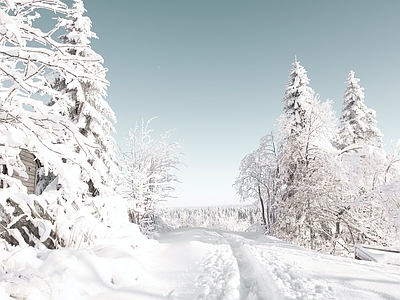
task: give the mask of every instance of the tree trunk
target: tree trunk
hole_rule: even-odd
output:
[[[264,203],[262,198],[260,185],[258,185],[258,191],[259,197],[261,208],[263,223],[263,225],[267,226],[267,223],[265,215],[265,210]],[[268,225],[269,227],[269,224]]]

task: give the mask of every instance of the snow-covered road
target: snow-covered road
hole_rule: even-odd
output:
[[[262,236],[252,233],[242,233],[196,228],[187,228],[172,231],[161,235],[159,243],[148,255],[152,266],[146,270],[152,279],[137,280],[137,285],[129,292],[138,294],[132,299],[222,299],[262,300],[285,299],[400,299],[400,267],[329,256],[306,250],[270,237]],[[102,295],[108,299],[120,299],[115,292]]]
[[[382,264],[329,256],[300,248],[273,238],[251,233],[243,233],[197,228],[177,229],[163,234],[156,242],[147,240],[137,232],[137,227],[130,226],[121,231],[113,238],[105,239],[88,249],[63,249],[52,251],[34,249],[30,247],[18,251],[7,258],[3,258],[3,272],[0,277],[0,299],[26,299],[30,300],[47,299],[77,299],[106,300],[136,299],[141,300],[156,299],[223,300],[240,299],[244,300],[307,299],[400,299],[400,267]]]

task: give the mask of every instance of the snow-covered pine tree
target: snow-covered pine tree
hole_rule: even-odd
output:
[[[108,82],[105,78],[106,70],[102,65],[103,61],[102,57],[93,50],[90,46],[90,38],[97,38],[96,34],[91,31],[92,24],[90,18],[82,15],[86,12],[82,0],[74,0],[72,8],[69,9],[66,18],[60,18],[60,24],[65,28],[66,33],[59,38],[64,46],[62,48],[65,54],[70,57],[71,67],[78,72],[96,74],[95,80],[89,78],[79,79],[73,78],[67,74],[59,72],[54,73],[47,77],[51,86],[69,99],[67,110],[68,116],[77,126],[82,134],[90,140],[96,145],[96,158],[88,161],[100,175],[104,186],[115,188],[117,179],[120,174],[115,152],[116,144],[110,133],[115,132],[112,122],[116,122],[115,114],[111,108],[105,100]],[[85,179],[89,186],[89,191],[92,196],[98,195],[100,188],[93,185],[93,181],[90,177]],[[49,105],[52,105],[60,99],[58,98],[53,98]],[[86,177],[84,173],[81,177]],[[81,151],[78,147],[77,151]]]
[[[314,90],[308,86],[309,82],[306,70],[304,68],[298,61],[295,61],[289,74],[289,78],[283,99],[285,116],[287,117],[291,127],[289,134],[294,135],[299,134],[306,125],[308,115],[307,115],[310,110],[310,106],[314,100]]]
[[[277,204],[277,214],[276,234],[280,237],[311,248],[319,248],[321,241],[321,233],[325,226],[320,218],[323,199],[319,199],[314,196],[323,193],[323,183],[327,182],[323,172],[319,172],[327,162],[327,154],[331,149],[331,143],[335,130],[335,120],[330,101],[320,103],[313,90],[308,86],[309,82],[305,69],[296,61],[291,69],[284,99],[284,113],[279,119],[279,129],[278,133],[279,143],[278,154],[279,184],[281,188],[281,195]]]
[[[50,168],[58,172],[69,164],[57,164],[60,159],[75,161],[85,156],[89,158],[94,157],[95,149],[88,147],[91,143],[81,135],[75,126],[60,113],[62,106],[44,106],[45,97],[65,99],[63,95],[48,86],[46,78],[47,74],[55,72],[67,74],[72,78],[82,80],[96,80],[97,74],[88,72],[83,74],[70,66],[70,58],[53,39],[51,35],[61,27],[59,22],[50,32],[42,32],[40,28],[34,27],[34,22],[40,15],[36,12],[41,9],[49,10],[61,14],[67,14],[67,6],[60,1],[53,1],[48,5],[45,0],[33,2],[0,1],[1,27],[3,33],[0,37],[0,72],[1,82],[0,91],[1,95],[2,129],[2,140],[0,144],[4,148],[3,159],[10,158],[5,164],[9,173],[13,174],[13,170],[23,173],[23,165],[15,169],[11,165],[19,165],[18,150],[11,149],[26,149],[34,153],[44,166],[46,170]],[[80,145],[84,150],[79,155],[62,146],[66,144]],[[87,162],[78,161],[95,179],[97,184],[100,182],[96,171],[89,171]]]
[[[395,161],[394,156],[387,154],[382,145],[382,134],[378,128],[375,118],[375,111],[367,107],[364,102],[364,90],[359,84],[359,79],[355,77],[354,71],[350,71],[346,82],[347,86],[343,99],[342,113],[335,146],[341,150],[340,155],[344,179],[340,189],[347,195],[341,199],[349,204],[344,212],[349,216],[345,224],[351,237],[342,235],[344,243],[352,247],[356,243],[366,243],[381,244],[386,239],[381,237],[382,232],[389,236],[389,232],[393,233],[392,229],[398,226],[393,226],[391,212],[387,211],[388,206],[393,204],[385,194],[389,190],[384,188],[389,180],[398,174],[393,166]],[[376,218],[379,214],[380,221]],[[386,197],[385,202],[381,200]]]
[[[69,11],[67,5],[58,0],[38,0],[34,1],[0,1],[0,163],[1,167],[0,212],[1,219],[0,236],[12,245],[43,245],[49,248],[53,248],[59,245],[78,246],[90,240],[94,227],[100,228],[98,221],[89,222],[94,219],[81,197],[87,190],[87,184],[80,180],[82,174],[91,179],[95,187],[104,190],[103,181],[97,169],[98,148],[94,142],[82,134],[77,126],[69,118],[68,112],[70,100],[65,94],[49,86],[47,79],[55,74],[63,74],[68,80],[68,84],[75,84],[79,82],[104,82],[104,77],[93,68],[88,67],[88,62],[94,62],[94,58],[74,56],[67,52],[69,44],[61,45],[53,37],[63,25],[63,20],[59,19],[51,30],[45,32],[38,28],[36,20],[40,17],[39,12],[46,11],[60,16],[67,15]],[[52,170],[57,177],[61,189],[53,189],[42,196],[28,195],[26,189],[14,173],[26,178],[28,174],[20,158],[21,149],[30,152],[42,163],[45,174]],[[50,99],[59,99],[52,106],[44,105]],[[93,165],[88,162],[93,160]]]
[[[287,197],[291,194],[290,190],[293,182],[296,181],[296,176],[302,174],[301,169],[305,162],[306,157],[305,152],[307,144],[307,136],[305,133],[305,128],[310,122],[311,111],[316,102],[314,90],[308,86],[309,82],[306,71],[299,62],[295,61],[289,74],[289,78],[283,99],[284,105],[284,114],[280,117],[278,137],[280,146],[279,151],[279,162],[281,177],[287,189]]]
[[[359,144],[370,145],[378,147],[382,147],[382,138],[383,136],[381,132],[377,127],[377,121],[375,120],[376,112],[365,105],[364,100],[365,97],[363,88],[359,84],[359,79],[354,76],[356,72],[350,71],[346,82],[347,84],[343,99],[343,104],[338,133],[338,137],[339,141],[337,143],[340,149],[342,149],[353,144]]]

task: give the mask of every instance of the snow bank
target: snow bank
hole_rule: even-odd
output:
[[[2,262],[2,268],[0,272],[0,299],[25,299],[29,300],[44,299],[87,299],[102,292],[117,291],[126,287],[134,287],[139,282],[149,280],[145,267],[151,264],[146,258],[145,253],[154,247],[158,243],[149,240],[142,235],[136,225],[128,224],[111,233],[109,238],[97,240],[94,245],[85,249],[75,249],[67,248],[55,250],[41,250],[30,247],[13,247],[3,242],[0,245],[0,258]]]

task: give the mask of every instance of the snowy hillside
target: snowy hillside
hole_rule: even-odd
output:
[[[261,215],[260,208],[254,205],[242,206],[220,206],[172,208],[169,208],[164,211],[162,217],[165,223],[166,223],[173,228],[194,227],[221,229],[236,231],[241,231],[252,230],[256,227],[261,224]]]
[[[134,224],[114,233],[114,238],[97,241],[96,245],[86,249],[40,250],[28,247],[11,254],[5,251],[0,251],[3,264],[0,277],[0,299],[144,299],[240,299],[244,300],[283,299],[400,299],[400,267],[382,264],[329,256],[295,246],[270,237],[262,236],[255,233],[243,233],[197,228],[181,228],[162,234],[158,241],[147,240],[139,232]]]

